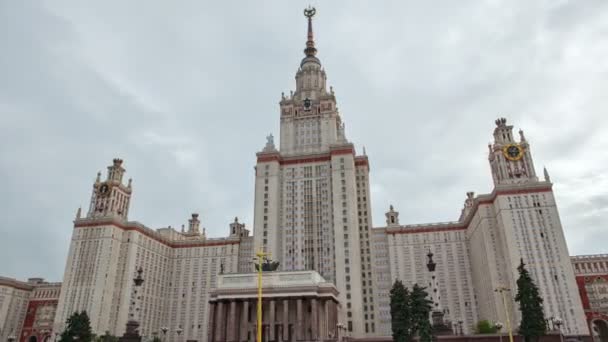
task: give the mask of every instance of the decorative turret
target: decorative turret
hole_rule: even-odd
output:
[[[200,220],[198,219],[199,215],[198,213],[192,213],[191,217],[192,218],[188,220],[189,227],[188,228],[188,235],[199,235],[200,233]]]
[[[112,165],[108,166],[107,181],[101,181],[101,172],[98,173],[94,184],[87,218],[104,217],[116,217],[127,220],[132,189],[132,181],[129,179],[128,185],[123,184],[122,181],[125,170],[122,166],[122,159],[114,158]]]
[[[390,227],[399,226],[399,212],[394,210],[393,204],[389,206],[389,211],[385,213],[387,227]]]
[[[249,230],[245,229],[245,224],[243,223],[239,223],[238,218],[239,217],[235,217],[233,222],[230,225],[230,232],[229,237],[245,237],[249,236]]]
[[[464,206],[462,210],[461,215],[459,220],[463,220],[470,212],[474,204],[475,194],[474,192],[470,191],[466,193],[466,198],[464,202]]]
[[[526,183],[538,181],[534,168],[529,145],[524,135],[523,131],[519,130],[519,143],[514,139],[513,132],[513,126],[507,124],[506,118],[500,118],[495,121],[496,127],[494,130],[494,143],[489,146],[489,159],[495,186]]]
[[[122,178],[125,171],[125,170],[122,166],[123,160],[118,158],[114,158],[116,159],[113,159],[113,165],[109,166],[108,167],[108,180],[111,181],[122,182]]]

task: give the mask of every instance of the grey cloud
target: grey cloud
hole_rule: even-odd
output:
[[[152,227],[184,224],[191,212],[198,211],[211,236],[222,236],[234,215],[252,225],[254,153],[263,146],[265,135],[279,129],[278,104],[281,92],[289,93],[304,48],[305,22],[300,11],[309,3],[273,2],[242,2],[237,6],[221,3],[105,2],[101,3],[20,1],[0,5],[0,39],[5,44],[0,59],[0,175],[4,179],[0,252],[2,275],[23,278],[37,274],[57,281],[63,272],[75,209],[80,205],[86,207],[96,172],[105,168],[113,157],[122,157],[135,186],[130,217]],[[349,139],[356,143],[359,153],[365,144],[370,160],[374,225],[382,225],[389,202],[396,206],[404,224],[457,219],[466,191],[490,192],[491,180],[486,153],[496,117],[505,116],[530,139],[538,173],[547,164],[556,183],[556,193],[571,253],[602,252],[599,242],[608,238],[603,224],[607,217],[602,191],[596,188],[606,180],[589,176],[603,174],[607,164],[604,116],[608,45],[602,37],[608,29],[607,6],[604,1],[552,3],[467,1],[440,6],[392,1],[376,7],[363,1],[344,3],[319,3],[315,26],[319,56],[334,87]]]

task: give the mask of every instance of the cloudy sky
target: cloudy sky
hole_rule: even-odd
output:
[[[181,226],[192,212],[199,212],[210,236],[223,236],[234,215],[252,223],[255,152],[263,147],[267,133],[278,135],[280,94],[294,88],[294,76],[303,54],[306,26],[302,11],[309,1],[17,1],[0,1],[0,175],[2,182],[0,213],[0,275],[21,278],[40,276],[61,281],[76,209],[87,206],[96,172],[105,169],[114,157],[121,157],[134,188],[130,217],[151,227]],[[608,134],[608,96],[608,1],[476,1],[406,2],[316,1],[315,31],[319,55],[336,94],[349,137],[360,153],[364,145],[370,158],[374,225],[384,224],[384,212],[392,202],[401,213],[402,224],[457,220],[466,192],[488,193],[493,188],[486,153],[497,116],[525,130],[539,174],[546,165],[551,175],[571,254],[608,253]]]

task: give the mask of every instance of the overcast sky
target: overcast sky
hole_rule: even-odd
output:
[[[114,156],[122,158],[134,188],[129,218],[154,228],[185,223],[192,212],[199,212],[210,236],[224,236],[234,215],[252,226],[255,153],[264,146],[267,133],[278,135],[280,94],[295,88],[294,76],[303,54],[306,26],[302,11],[306,1],[0,1],[0,175],[2,182],[0,213],[0,275],[21,278],[40,276],[58,282],[62,277],[76,210],[80,205],[86,210],[97,170],[105,171]],[[550,172],[571,254],[608,253],[608,134],[608,1],[399,1],[317,1],[314,25],[318,54],[335,91],[348,136],[360,153],[365,145],[370,161],[374,226],[384,225],[384,213],[391,202],[400,213],[401,224],[457,220],[466,192],[488,193],[493,187],[486,153],[497,117],[503,116],[526,133],[539,175],[545,165]]]

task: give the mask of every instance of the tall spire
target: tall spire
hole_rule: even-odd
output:
[[[310,6],[304,10],[304,14],[308,19],[308,26],[307,37],[306,48],[304,52],[307,57],[314,57],[317,51],[315,47],[313,32],[312,25],[312,18],[316,13],[316,9]]]

